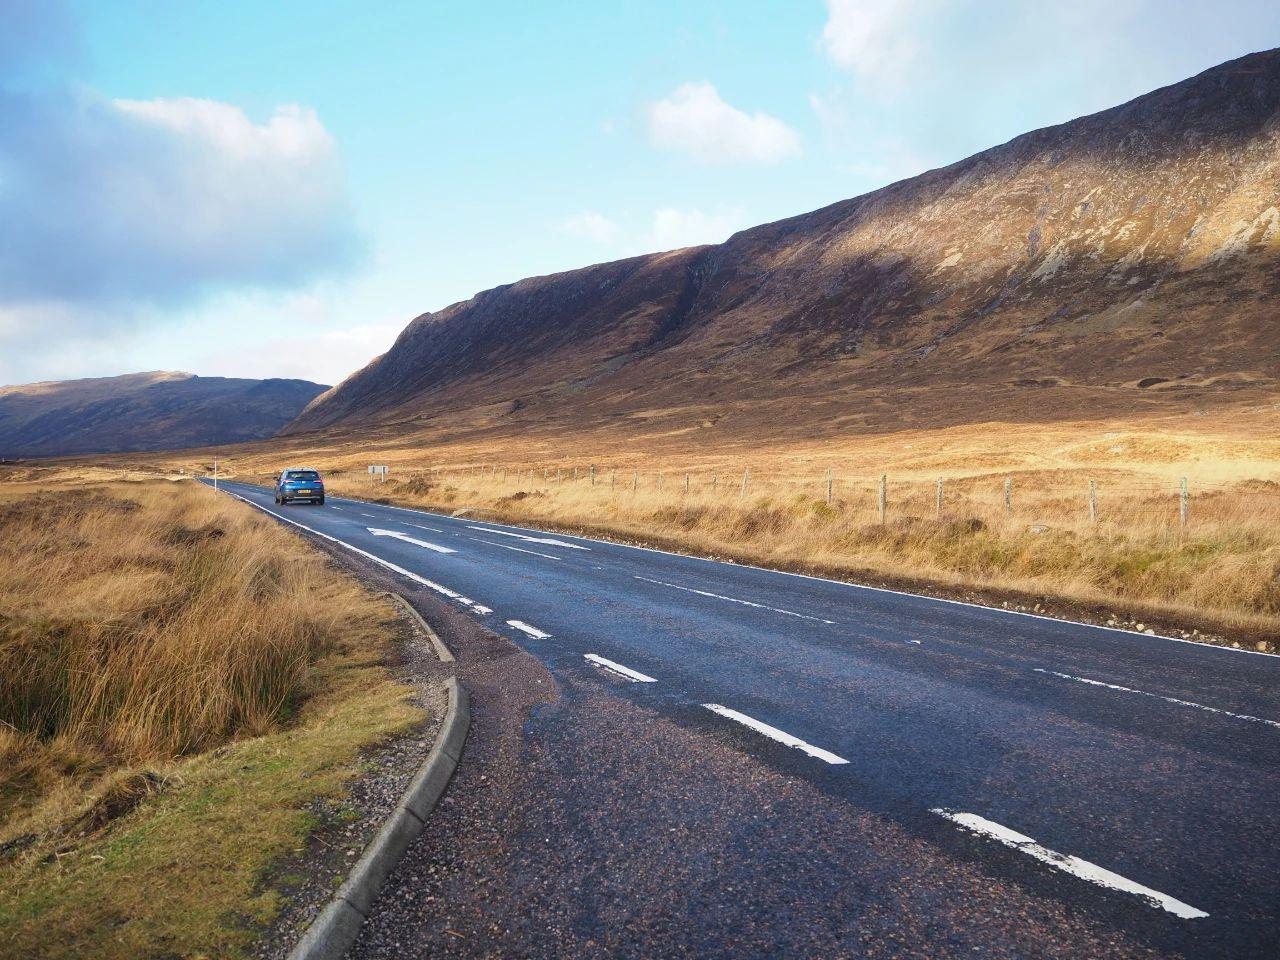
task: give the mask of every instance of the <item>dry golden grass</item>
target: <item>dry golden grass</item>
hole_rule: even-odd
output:
[[[265,879],[272,862],[303,842],[313,822],[307,806],[318,796],[340,797],[365,747],[420,721],[408,688],[390,679],[384,662],[395,613],[383,602],[328,566],[322,555],[256,512],[193,484],[161,480],[84,484],[70,471],[31,483],[0,483],[0,924],[7,932],[0,956],[118,957],[239,954],[274,912],[280,894]]]
[[[943,484],[942,510],[938,510],[937,483],[887,482],[885,520],[880,521],[878,481],[836,481],[828,503],[824,476],[808,484],[748,476],[747,493],[742,494],[742,475],[690,474],[690,492],[684,493],[684,475],[663,477],[625,473],[614,483],[612,472],[576,480],[495,474],[436,475],[421,470],[372,489],[341,474],[329,481],[334,492],[387,498],[393,502],[449,510],[470,507],[502,519],[601,531],[712,555],[795,568],[855,575],[869,571],[886,576],[1057,597],[1203,624],[1207,621],[1249,630],[1273,630],[1280,622],[1280,485],[1264,481],[1191,497],[1188,527],[1181,528],[1178,486],[1139,483],[1108,475],[1097,484],[1098,523],[1090,520],[1088,482],[1072,486],[1070,477],[1016,476],[1012,510],[1005,515],[1002,480],[957,479]]]
[[[261,734],[287,719],[307,692],[308,669],[328,648],[348,617],[343,608],[370,602],[327,570],[322,559],[267,523],[191,484],[158,483],[55,489],[0,504],[0,719],[4,725],[0,811],[44,791],[34,788],[54,770],[84,771],[196,753],[236,736]]]
[[[262,484],[281,466],[303,462],[324,470],[332,491],[439,509],[474,508],[505,519],[602,532],[687,551],[850,577],[874,575],[1031,598],[1052,597],[1174,626],[1227,632],[1244,640],[1270,642],[1280,631],[1280,416],[1271,404],[1214,413],[1093,422],[993,423],[830,436],[762,446],[709,426],[694,436],[636,433],[633,425],[576,436],[545,432],[510,438],[491,432],[468,440],[445,433],[278,441],[223,451],[222,470]],[[372,484],[365,470],[369,463],[389,463],[391,480]],[[208,458],[174,457],[168,465],[201,472]],[[881,474],[888,476],[885,523],[879,522],[878,489]],[[1188,524],[1180,524],[1180,483],[1188,479]],[[1096,486],[1097,520],[1089,514],[1090,481]],[[1004,510],[1005,481],[1012,485],[1011,510]],[[937,507],[937,481],[943,482],[943,509]],[[827,503],[827,471],[832,475],[831,503]]]

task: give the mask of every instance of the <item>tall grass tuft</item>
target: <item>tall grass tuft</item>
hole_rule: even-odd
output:
[[[237,737],[264,733],[287,721],[308,693],[311,666],[335,644],[345,618],[372,603],[355,585],[326,568],[324,559],[272,522],[192,484],[159,481],[37,493],[0,503],[0,814],[59,777],[193,754]]]

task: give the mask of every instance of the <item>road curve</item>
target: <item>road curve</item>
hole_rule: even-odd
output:
[[[546,532],[334,497],[324,507],[274,506],[269,490],[227,481],[222,489],[389,574],[430,592],[533,653],[559,680],[598,680],[611,698],[736,751],[762,769],[802,783],[851,818],[872,815],[924,848],[913,868],[936,856],[939,886],[1009,888],[1117,935],[1125,950],[1092,940],[1087,955],[1280,956],[1280,657],[1196,644]],[[873,899],[895,882],[885,864],[824,859],[831,884]],[[974,893],[974,911],[999,911],[999,902]],[[756,944],[750,955],[792,953],[778,945]],[[946,937],[953,920],[940,915],[930,936]]]

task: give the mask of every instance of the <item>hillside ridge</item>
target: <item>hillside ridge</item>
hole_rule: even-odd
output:
[[[1279,377],[1272,305],[1280,287],[1280,50],[1245,56],[1101,112],[1027,133],[955,163],[807,213],[740,231],[721,244],[650,254],[506,284],[411,321],[390,350],[311,403],[285,433],[365,427],[431,428],[447,415],[453,429],[513,430],[603,424],[651,411],[671,430],[702,422],[710,405],[743,436],[782,428],[807,408],[867,424],[885,418],[872,401],[927,390],[931,399],[895,416],[971,418],[984,401],[1025,394],[1071,405],[1144,404],[1271,388]]]
[[[6,458],[158,450],[248,441],[268,438],[296,416],[325,386],[302,380],[204,377],[178,371],[152,371],[118,376],[0,386],[0,455]]]

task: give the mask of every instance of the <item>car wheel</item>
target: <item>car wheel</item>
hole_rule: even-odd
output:
[[[325,498],[321,497],[314,502],[318,505],[324,505],[324,499]]]

